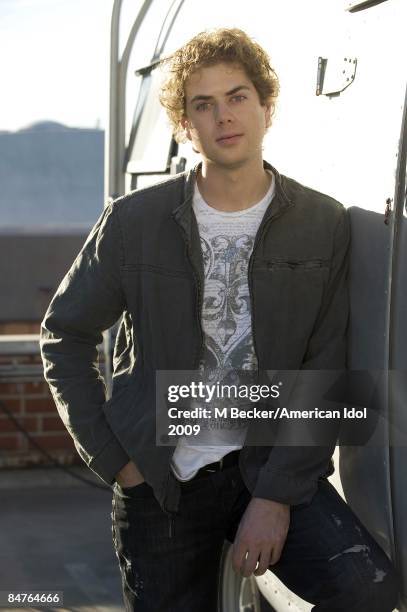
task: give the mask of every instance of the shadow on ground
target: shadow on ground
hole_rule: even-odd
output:
[[[1,470],[0,476],[0,591],[16,591],[26,593],[32,591],[63,591],[63,607],[45,609],[74,612],[124,612],[119,568],[113,547],[111,531],[111,511],[112,491],[99,489],[74,479],[66,472],[52,468],[33,468],[25,470]],[[102,482],[86,468],[74,467],[72,473],[103,486]],[[45,610],[41,607],[18,608],[1,604],[0,610]]]

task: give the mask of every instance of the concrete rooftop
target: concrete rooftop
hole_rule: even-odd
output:
[[[32,468],[0,471],[0,591],[58,590],[64,592],[64,604],[62,608],[46,608],[50,610],[81,612],[124,612],[119,568],[111,537],[111,512],[112,490],[99,489],[72,478],[68,473],[56,468]],[[85,467],[70,467],[74,474],[103,486],[102,482]],[[9,608],[0,606],[0,610],[44,610],[44,608]]]

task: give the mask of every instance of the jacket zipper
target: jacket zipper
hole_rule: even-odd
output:
[[[192,269],[195,280],[197,291],[197,301],[196,316],[201,340],[196,362],[194,365],[196,370],[198,369],[201,361],[201,357],[203,353],[204,345],[204,336],[201,322],[202,302],[202,290],[199,277],[196,272],[190,253],[190,243],[185,231],[182,229],[186,241],[188,258]],[[168,517],[168,534],[169,538],[173,538],[174,531],[175,513],[165,510]],[[167,477],[166,490],[168,486],[171,475],[171,460],[173,453],[171,455]]]
[[[201,320],[202,316],[203,301],[202,298],[202,289],[200,279],[195,269],[191,255],[191,250],[189,238],[186,234],[185,230],[182,230],[184,234],[187,247],[187,252],[189,261],[194,277],[196,285],[197,291],[196,293],[197,297],[196,318],[198,326],[200,337],[200,346],[198,352],[196,361],[194,365],[195,369],[198,369],[201,362],[201,358],[203,353],[204,347],[204,337]]]
[[[263,225],[259,229],[254,242],[253,250],[249,259],[248,270],[248,281],[251,309],[251,328],[253,341],[253,345],[257,366],[257,378],[259,375],[260,367],[257,348],[257,344],[255,330],[254,302],[253,293],[253,263],[256,251],[268,225],[273,221],[282,215],[285,211],[280,211],[265,221]]]
[[[175,513],[165,510],[166,513],[168,518],[168,537],[171,538],[173,537],[174,531]]]
[[[251,327],[254,353],[256,358],[257,370],[257,379],[258,381],[260,369],[255,330],[254,302],[253,293],[253,261],[260,241],[264,234],[266,229],[271,222],[283,214],[284,211],[281,211],[270,218],[267,219],[260,227],[256,235],[251,255],[249,259],[248,270],[248,282],[251,310]],[[244,469],[244,464],[241,460],[242,458],[242,454],[239,458],[239,467],[241,471],[243,480],[245,481],[245,476],[248,477]]]
[[[195,368],[198,369],[200,365],[204,349],[204,335],[202,325],[202,310],[203,306],[202,291],[201,283],[199,278],[192,263],[191,257],[189,257],[193,271],[196,283],[197,289],[197,302],[196,315],[199,332],[201,341],[195,365]],[[188,253],[189,251],[189,242],[188,244]]]

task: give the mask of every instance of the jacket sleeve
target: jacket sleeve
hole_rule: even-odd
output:
[[[329,276],[318,317],[312,334],[309,339],[307,349],[298,378],[300,382],[295,384],[289,400],[289,407],[298,408],[307,403],[304,396],[304,383],[307,379],[305,370],[314,371],[307,373],[314,377],[324,379],[323,371],[334,370],[343,372],[346,362],[346,338],[349,310],[348,285],[347,281],[350,234],[348,214],[345,208],[338,204],[340,214],[336,224]],[[324,475],[330,475],[333,471],[331,460],[339,433],[340,419],[321,424],[314,421],[308,425],[312,435],[312,429],[316,432],[315,439],[321,441],[321,429],[324,433],[323,445],[289,446],[277,442],[272,448],[267,461],[260,470],[256,484],[252,493],[253,497],[259,497],[293,505],[309,503],[317,490],[318,479]]]
[[[117,206],[113,203],[106,207],[91,231],[83,247],[60,285],[49,306],[41,325],[40,344],[45,378],[48,383],[61,419],[72,437],[77,451],[88,466],[109,485],[113,483],[115,475],[130,459],[115,437],[106,420],[102,408],[106,400],[106,390],[104,380],[99,369],[97,345],[101,343],[103,338],[102,332],[112,326],[121,315],[125,307],[125,302],[120,279],[120,268],[123,256],[123,244],[117,216]]]

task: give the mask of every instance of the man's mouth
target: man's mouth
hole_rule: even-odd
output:
[[[225,135],[217,139],[217,142],[221,144],[226,143],[231,143],[236,141],[244,134],[231,134],[229,135]]]

